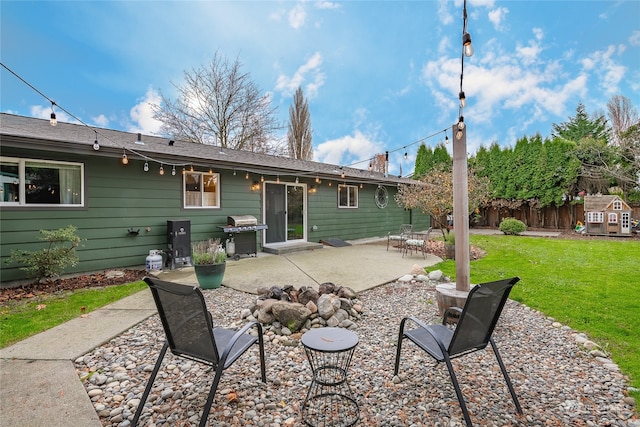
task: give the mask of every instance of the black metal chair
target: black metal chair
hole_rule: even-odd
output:
[[[176,356],[187,358],[213,367],[215,374],[202,415],[199,426],[204,427],[223,371],[233,364],[237,359],[256,343],[259,347],[260,358],[261,380],[266,384],[264,344],[261,325],[257,322],[250,322],[239,330],[226,329],[213,327],[211,315],[207,310],[204,298],[199,288],[147,277],[143,278],[150,288],[166,335],[166,340],[159,355],[133,419],[132,426],[136,426],[168,348]],[[247,334],[248,330],[253,327],[257,327],[257,336]]]
[[[489,343],[495,355],[518,413],[522,415],[522,410],[511,382],[492,336],[494,329],[512,288],[520,279],[516,277],[477,285],[469,292],[464,308],[453,307],[445,311],[442,324],[430,325],[425,324],[415,317],[406,317],[401,320],[395,364],[394,375],[398,374],[403,339],[408,338],[438,362],[445,362],[467,425],[471,427],[472,423],[458,382],[452,364],[450,360],[480,350],[484,350]],[[454,313],[459,316],[455,330],[446,326],[450,317],[455,317]],[[416,324],[417,328],[405,330],[405,325],[409,320]]]

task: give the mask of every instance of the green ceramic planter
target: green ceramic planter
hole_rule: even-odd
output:
[[[226,263],[217,264],[195,265],[194,268],[197,280],[200,287],[204,289],[217,289],[222,283],[226,267]]]

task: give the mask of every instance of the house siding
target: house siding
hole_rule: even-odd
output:
[[[155,163],[147,173],[143,171],[143,161],[131,159],[126,167],[118,159],[73,153],[39,152],[9,147],[2,149],[2,156],[80,162],[85,164],[85,207],[79,208],[13,207],[3,205],[0,209],[0,280],[4,282],[25,279],[24,273],[17,265],[5,263],[13,249],[35,250],[43,247],[38,230],[62,228],[72,224],[78,228],[78,234],[84,241],[77,251],[80,261],[75,267],[69,268],[64,273],[77,273],[110,269],[143,266],[150,250],[167,248],[167,220],[189,220],[191,224],[191,240],[198,240],[210,237],[226,237],[218,227],[226,224],[228,215],[249,214],[262,219],[262,191],[250,191],[251,183],[258,178],[255,174],[246,180],[244,171],[227,169],[217,170],[215,164],[210,165],[220,174],[220,209],[183,209],[181,167],[174,177],[167,166],[164,174],[160,176]],[[355,209],[338,209],[337,204],[337,181],[330,187],[324,182],[316,192],[307,196],[307,240],[317,242],[328,236],[345,240],[386,236],[387,232],[398,230],[398,224],[411,222],[411,212],[400,208],[394,200],[396,188],[388,185],[389,203],[385,209],[377,208],[374,199],[376,184],[366,184],[359,191],[359,207]],[[427,229],[430,219],[425,215],[414,215],[415,229]],[[131,228],[141,230],[137,236],[130,236],[127,231]],[[282,180],[294,181],[296,176],[281,176]],[[299,181],[310,186],[316,184],[310,179]],[[261,233],[257,233],[258,246],[260,251]],[[317,225],[317,231],[310,230],[313,225]]]

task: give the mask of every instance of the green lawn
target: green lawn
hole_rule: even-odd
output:
[[[111,303],[146,288],[146,284],[142,280],[132,283],[101,288],[82,289],[77,291],[54,294],[33,298],[27,301],[11,302],[0,306],[0,349],[35,334],[58,325],[79,316]]]
[[[487,250],[487,257],[471,262],[471,283],[479,283],[518,275],[522,280],[512,289],[511,298],[548,315],[578,331],[584,331],[605,350],[631,380],[631,386],[640,389],[640,242],[634,239],[566,239],[497,235],[490,236],[471,235],[471,244]],[[455,266],[453,261],[446,261],[431,268],[441,270],[451,277],[455,276]],[[640,393],[634,393],[636,399],[640,398]]]

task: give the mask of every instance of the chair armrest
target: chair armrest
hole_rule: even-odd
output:
[[[444,313],[442,323],[444,325],[446,325],[447,321],[450,316],[454,318],[453,313],[454,312],[458,313],[458,319],[462,313],[463,310],[459,307],[449,307]]]
[[[407,320],[410,320],[423,329],[432,337],[441,350],[443,354],[446,354],[447,350],[443,342],[434,334],[429,326],[420,320],[413,316],[409,316],[402,319],[400,329],[400,333],[403,334],[404,332],[404,327]]]
[[[262,334],[262,327],[260,323],[256,321],[251,321],[235,333],[231,339],[228,343],[220,357],[219,362],[224,366],[226,366],[226,360],[228,357],[231,350],[239,338],[246,333],[250,329],[255,326],[257,327],[259,336],[263,335]]]

